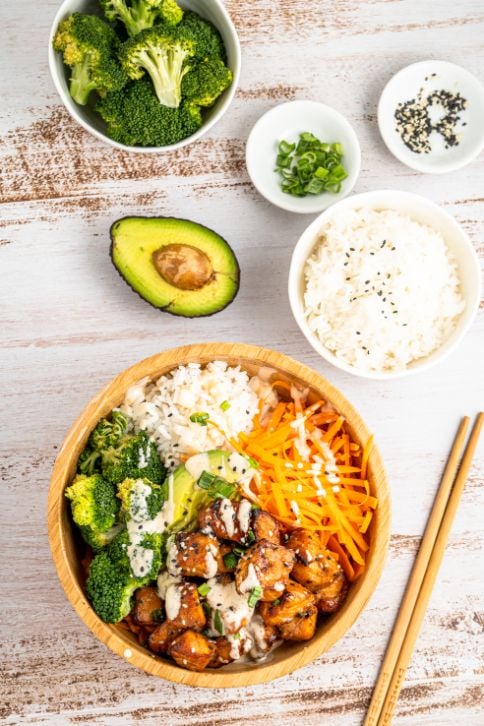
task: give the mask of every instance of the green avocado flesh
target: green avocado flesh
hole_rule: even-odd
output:
[[[144,299],[155,307],[175,315],[190,317],[209,316],[225,308],[236,296],[239,286],[239,265],[232,250],[225,240],[213,231],[199,224],[187,220],[157,217],[149,218],[126,217],[115,222],[111,229],[111,254],[114,265],[127,283]],[[197,289],[180,289],[166,280],[158,271],[153,260],[153,253],[174,245],[184,245],[198,250],[207,257],[212,269],[212,275],[208,281]]]
[[[205,491],[196,486],[196,479],[190,474],[185,465],[180,465],[173,474],[173,496],[175,508],[173,529],[177,531],[189,529],[196,524],[199,511],[212,501]],[[221,477],[231,483],[237,482],[239,472],[234,472],[228,461],[232,452],[217,450],[213,450],[206,453],[209,472]]]

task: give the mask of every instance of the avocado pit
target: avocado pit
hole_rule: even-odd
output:
[[[202,289],[213,277],[213,269],[209,257],[202,251],[190,245],[180,244],[169,244],[154,251],[152,255],[153,264],[160,275],[167,283],[181,290],[192,291]]]

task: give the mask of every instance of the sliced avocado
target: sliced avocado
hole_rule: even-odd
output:
[[[218,234],[204,226],[187,220],[165,217],[126,217],[115,222],[111,229],[111,256],[116,269],[133,290],[153,306],[177,316],[195,317],[212,315],[229,305],[238,292],[240,271],[236,257],[228,243]]]
[[[175,531],[186,529],[195,524],[200,510],[212,501],[205,491],[196,486],[198,478],[204,470],[221,477],[232,483],[238,481],[241,473],[237,467],[230,465],[229,458],[233,456],[233,452],[218,450],[213,450],[203,454],[199,454],[193,457],[176,469],[173,475],[173,493],[175,509],[173,518],[174,524],[172,528]],[[247,469],[251,466],[247,460]]]

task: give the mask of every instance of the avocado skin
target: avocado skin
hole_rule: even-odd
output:
[[[176,217],[159,215],[154,216],[128,215],[114,221],[110,228],[110,237],[111,241],[109,254],[114,267],[121,278],[142,300],[161,312],[167,313],[176,317],[192,318],[199,317],[209,317],[214,315],[228,307],[235,300],[240,288],[240,281],[241,273],[239,263],[234,251],[227,241],[211,228],[189,219]],[[171,302],[166,306],[159,306],[152,303],[139,292],[126,278],[115,263],[114,256],[115,235],[114,234],[115,227],[127,220],[174,220],[178,222],[194,224],[221,238],[232,254],[234,265],[233,275],[236,286],[233,295],[218,307],[210,312],[203,313],[195,315],[181,312],[175,312],[169,309]]]

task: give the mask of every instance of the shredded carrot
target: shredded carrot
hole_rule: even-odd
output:
[[[353,440],[344,417],[327,408],[323,399],[306,406],[304,395],[295,395],[295,400],[280,400],[262,419],[260,413],[255,417],[253,431],[229,442],[238,452],[250,457],[256,462],[258,469],[249,489],[252,500],[275,517],[287,528],[301,527],[317,533],[323,543],[337,558],[350,582],[364,570],[369,545],[367,533],[378,501],[371,493],[367,473],[372,437],[362,446]],[[289,382],[277,380],[271,384],[283,396],[294,392]]]
[[[329,538],[328,543],[328,549],[338,555],[338,560],[342,567],[345,574],[350,582],[354,580],[355,572],[353,567],[345,551],[340,544],[334,535]]]
[[[364,448],[362,457],[361,468],[361,479],[366,479],[368,461],[373,442],[373,435],[371,435],[368,440]]]

